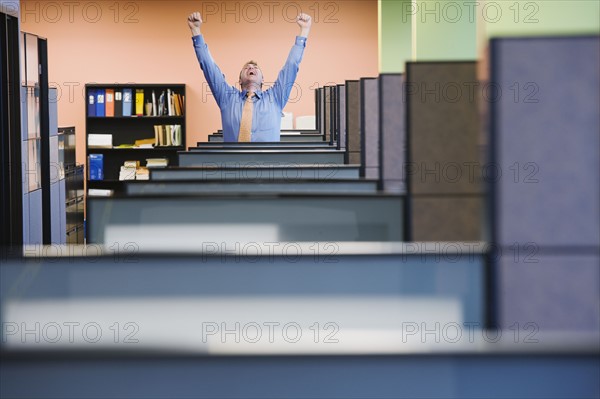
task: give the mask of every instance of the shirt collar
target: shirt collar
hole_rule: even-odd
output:
[[[255,96],[259,99],[262,97],[263,93],[263,91],[259,89],[255,92]],[[247,91],[248,90],[243,90],[241,93],[241,97],[242,99],[246,97]]]

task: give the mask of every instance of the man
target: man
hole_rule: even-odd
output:
[[[300,35],[296,39],[285,64],[280,72],[274,86],[262,92],[263,75],[256,61],[249,61],[243,67],[239,76],[241,91],[235,87],[228,85],[223,74],[212,58],[201,32],[202,19],[199,11],[188,16],[188,21],[196,54],[202,70],[221,112],[224,142],[251,141],[280,141],[280,128],[282,111],[288,101],[291,90],[294,84],[312,23],[311,17],[306,14],[300,14],[297,18],[297,23],[301,29]]]

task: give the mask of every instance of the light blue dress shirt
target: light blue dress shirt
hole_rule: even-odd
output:
[[[280,141],[280,131],[282,111],[287,103],[299,69],[307,39],[301,36],[297,36],[286,62],[273,86],[264,91],[256,91],[254,101],[251,142],[273,142]],[[241,91],[237,88],[227,84],[225,77],[213,59],[210,53],[202,35],[197,35],[192,38],[197,57],[209,86],[221,111],[224,142],[237,142],[246,90]]]

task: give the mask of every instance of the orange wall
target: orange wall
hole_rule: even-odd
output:
[[[313,24],[297,80],[298,91],[293,91],[285,111],[294,113],[294,117],[314,114],[314,88],[333,82],[342,84],[344,80],[378,75],[377,34],[377,0],[339,1],[164,1],[28,1],[21,1],[22,30],[48,38],[50,82],[59,89],[58,118],[60,126],[77,126],[77,161],[85,164],[85,108],[84,87],[85,83],[185,83],[187,87],[187,144],[193,145],[221,127],[219,110],[209,93],[194,53],[186,18],[193,11],[204,11],[203,33],[214,57],[230,83],[235,84],[243,63],[250,59],[258,60],[267,82],[275,80],[299,31],[295,22],[288,22],[300,10],[313,15]]]

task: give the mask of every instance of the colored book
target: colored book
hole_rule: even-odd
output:
[[[153,116],[157,116],[158,112],[156,99],[156,95],[154,89],[152,92],[152,96],[153,112]]]
[[[136,115],[139,116],[143,116],[144,114],[144,90],[142,89],[136,89],[135,110]]]
[[[123,110],[122,91],[120,90],[115,90],[114,109],[114,115],[115,117],[119,117],[123,116]]]
[[[94,89],[89,89],[88,92],[88,102],[87,100],[88,107],[87,105],[88,116],[92,117],[97,115],[96,114],[96,108],[95,104],[96,96],[96,90]]]
[[[96,116],[100,117],[104,117],[105,115],[105,90],[103,89],[97,89],[96,92]]]
[[[89,154],[89,172],[90,180],[104,180],[103,167],[103,154]]]
[[[106,89],[105,92],[105,116],[108,117],[113,117],[115,116],[114,107],[114,89]]]
[[[123,89],[123,116],[132,116],[132,89]]]

